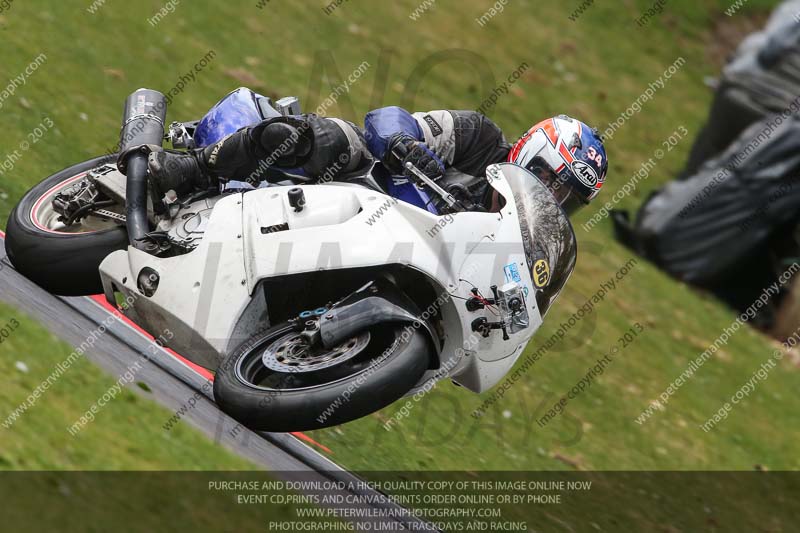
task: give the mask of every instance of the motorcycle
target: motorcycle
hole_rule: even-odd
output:
[[[412,168],[425,185],[404,184],[437,198],[447,209],[434,209],[430,201],[403,201],[387,193],[403,179],[383,176],[375,169],[347,180],[312,185],[299,176],[223,194],[208,192],[154,198],[147,179],[147,149],[160,149],[166,137],[176,149],[207,146],[238,129],[269,117],[299,113],[298,100],[290,97],[274,102],[242,87],[225,97],[200,121],[171,124],[165,137],[166,102],[162,93],[142,88],[127,97],[119,153],[93,159],[54,174],[30,190],[11,213],[5,245],[12,263],[22,273],[53,293],[74,296],[100,293],[136,324],[194,363],[214,371],[214,396],[221,409],[252,429],[277,432],[308,430],[340,424],[370,414],[445,377],[477,394],[492,387],[513,367],[572,273],[576,258],[576,239],[569,220],[548,189],[526,169],[509,163],[489,167],[486,177],[500,199],[500,211],[466,210],[451,193]]]

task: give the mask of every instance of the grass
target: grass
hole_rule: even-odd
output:
[[[106,531],[124,526],[130,530],[175,530],[188,527],[197,531],[217,530],[221,520],[227,527],[245,530],[264,526],[270,520],[292,519],[295,506],[281,505],[250,506],[247,513],[232,503],[236,498],[222,498],[207,488],[209,480],[234,481],[255,469],[254,465],[217,445],[186,424],[178,424],[169,432],[161,428],[172,412],[125,388],[107,403],[85,427],[73,437],[67,430],[117,382],[85,359],[79,359],[39,397],[38,401],[9,427],[0,428],[0,470],[5,471],[0,493],[7,503],[3,526],[13,531],[46,530],[63,530],[65,517],[69,517],[69,531]],[[9,332],[0,345],[0,372],[5,378],[0,393],[2,421],[40,385],[74,349],[57,339],[34,320],[0,302],[0,328]],[[118,471],[148,471],[147,475]],[[258,480],[269,480],[268,474],[259,474]],[[67,471],[95,471],[70,475]],[[226,471],[218,476],[207,471]]]
[[[186,424],[177,424],[172,431],[164,431],[162,426],[172,413],[126,388],[96,414],[96,420],[87,424],[74,437],[67,431],[86,411],[114,385],[117,379],[108,376],[88,360],[80,358],[39,398],[34,405],[14,422],[10,429],[2,428],[2,445],[0,449],[0,468],[10,470],[251,470],[252,464],[217,446]],[[0,403],[3,422],[10,412],[25,401],[29,394],[53,372],[57,365],[67,359],[73,349],[56,338],[35,321],[0,302],[0,324],[7,329],[12,320],[19,324],[0,345],[0,372],[8,378],[0,393]]]
[[[215,59],[174,99],[169,118],[197,118],[225,92],[244,84],[270,95],[299,94],[306,109],[313,109],[365,59],[371,68],[327,113],[359,122],[370,108],[397,103],[415,109],[476,109],[498,83],[525,62],[532,68],[489,113],[512,139],[543,117],[566,112],[605,129],[681,56],[686,64],[609,141],[610,172],[602,196],[608,200],[672,133],[684,126],[690,133],[619,206],[634,210],[650,192],[677,174],[706,115],[711,96],[702,79],[720,71],[717,25],[747,28],[751,16],[762,20],[771,2],[751,1],[736,18],[721,15],[728,2],[708,0],[671,2],[642,29],[633,22],[651,6],[651,2],[595,3],[574,23],[567,19],[580,2],[550,3],[515,0],[482,28],[474,22],[488,7],[477,0],[440,0],[415,23],[408,18],[418,2],[345,2],[329,16],[322,11],[327,1],[293,2],[273,0],[259,10],[253,2],[224,2],[209,10],[182,4],[153,29],[146,22],[162,5],[161,0],[130,3],[109,0],[95,16],[70,3],[18,3],[0,19],[5,48],[0,81],[17,75],[42,50],[49,59],[1,110],[0,147],[14,148],[47,116],[56,124],[36,150],[27,151],[13,170],[0,175],[0,217],[4,218],[25,190],[55,170],[105,151],[116,139],[123,100],[134,88],[145,86],[167,91],[211,49]],[[337,462],[355,470],[488,469],[535,470],[580,469],[680,470],[749,470],[759,465],[775,470],[800,468],[794,444],[800,435],[794,420],[800,403],[793,392],[798,368],[787,359],[719,426],[706,434],[699,428],[751,375],[775,348],[767,338],[751,330],[742,331],[675,394],[666,409],[641,426],[633,421],[735,317],[715,301],[668,278],[641,261],[621,284],[564,343],[554,348],[479,421],[468,415],[486,399],[442,383],[416,407],[409,418],[389,434],[381,426],[401,404],[356,422],[313,434],[332,449]],[[580,228],[593,212],[590,207],[575,220],[581,252],[575,276],[529,349],[529,354],[629,259],[630,254],[613,241],[607,219],[587,234]],[[565,412],[541,429],[535,422],[544,407],[568,391],[637,320],[647,329]],[[137,465],[101,456],[76,463],[88,466]],[[28,461],[21,438],[12,466]]]

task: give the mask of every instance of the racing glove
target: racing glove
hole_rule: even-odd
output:
[[[442,160],[423,142],[417,140],[406,134],[401,133],[393,136],[388,142],[389,154],[387,165],[392,172],[414,179],[414,175],[405,167],[409,161],[428,177],[434,180],[438,179],[445,173],[445,166]]]

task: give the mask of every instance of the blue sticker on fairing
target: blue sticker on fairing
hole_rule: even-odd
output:
[[[516,263],[512,263],[505,266],[504,269],[505,278],[507,282],[514,282],[521,283],[521,277],[519,273],[518,267]]]
[[[504,266],[504,273],[506,282],[511,282],[522,283],[522,280],[517,263],[512,263]],[[523,285],[522,289],[526,299],[529,293],[529,288]]]

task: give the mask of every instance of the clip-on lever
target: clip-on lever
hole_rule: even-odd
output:
[[[463,208],[453,195],[446,191],[434,181],[427,176],[412,163],[409,161],[405,165],[408,170],[415,175],[418,179],[424,183],[443,199],[448,205],[451,208],[456,205]]]

